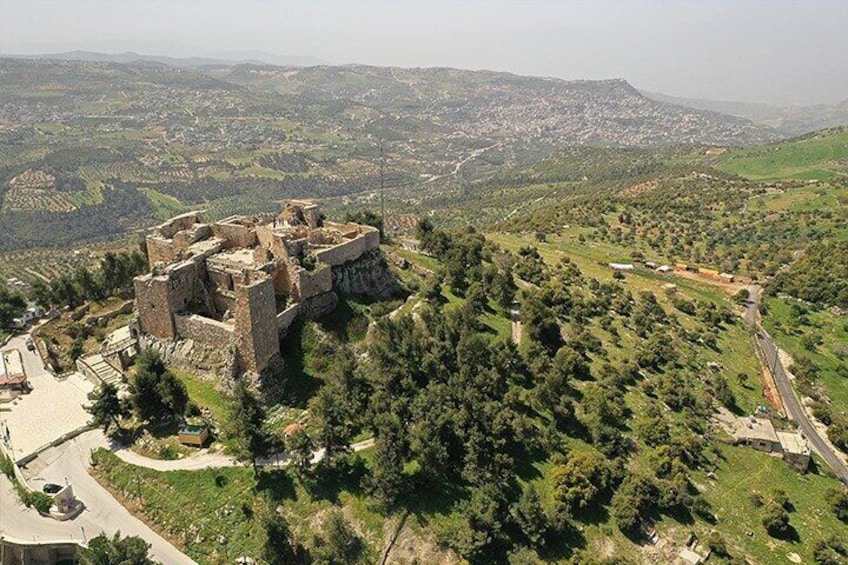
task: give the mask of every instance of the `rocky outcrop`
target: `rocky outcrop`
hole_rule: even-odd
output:
[[[338,296],[333,290],[326,293],[311,297],[301,302],[299,314],[309,319],[315,319],[323,315],[331,313],[336,307],[339,301]]]
[[[332,268],[333,288],[345,295],[357,297],[365,297],[375,299],[387,299],[405,294],[405,291],[401,283],[390,270],[386,259],[381,250],[375,249],[363,254],[357,259]]]
[[[141,334],[140,343],[142,349],[153,349],[158,352],[166,363],[187,371],[194,373],[213,375],[225,381],[231,380],[236,375],[236,361],[234,348],[216,348],[190,339],[184,340],[161,340],[147,334]]]

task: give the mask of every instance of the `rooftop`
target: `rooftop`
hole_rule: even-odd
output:
[[[784,451],[790,453],[806,455],[810,453],[810,449],[805,439],[800,434],[793,432],[786,432],[778,431],[776,434]]]
[[[737,421],[737,436],[744,437],[752,439],[769,441],[775,443],[779,442],[777,434],[771,421],[763,418],[756,418],[752,416],[751,417],[739,418]]]

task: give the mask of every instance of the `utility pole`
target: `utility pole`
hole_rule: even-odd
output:
[[[380,187],[381,209],[381,219],[383,226],[384,234],[386,229],[385,207],[384,192],[385,187],[384,180],[384,163],[385,165],[384,154],[383,142],[381,138],[379,146],[380,158]]]

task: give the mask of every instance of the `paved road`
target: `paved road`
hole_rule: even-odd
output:
[[[29,378],[48,374],[40,356],[36,351],[29,351],[26,347],[26,340],[30,338],[30,334],[24,334],[13,337],[6,345],[2,347],[3,350],[16,349],[21,353],[26,373]]]
[[[748,288],[752,296],[745,313],[745,322],[757,328],[756,338],[761,346],[766,358],[766,362],[771,370],[788,416],[797,423],[810,443],[814,451],[819,454],[842,482],[848,485],[848,467],[841,458],[822,437],[811,421],[807,413],[796,395],[789,378],[779,358],[777,349],[770,337],[757,323],[758,306],[761,290],[759,286],[753,285]]]
[[[85,510],[73,520],[61,522],[46,518],[20,504],[11,484],[6,477],[0,474],[0,533],[13,538],[36,541],[43,540],[83,543],[102,532],[109,534],[119,531],[124,535],[140,536],[151,545],[151,556],[165,565],[193,565],[193,561],[135,517],[115,499],[88,474],[87,463],[90,450],[106,444],[99,429],[84,434],[66,444],[55,460],[39,474],[39,479],[29,481],[36,487],[44,481],[65,484],[66,479],[74,488],[75,495],[86,505]]]

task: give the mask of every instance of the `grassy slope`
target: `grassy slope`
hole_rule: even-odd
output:
[[[741,175],[753,180],[774,180],[787,179],[810,180],[814,179],[823,180],[844,176],[846,172],[844,161],[848,156],[848,131],[830,130],[813,136],[779,143],[730,151],[721,155],[717,160],[716,167],[720,170]]]

